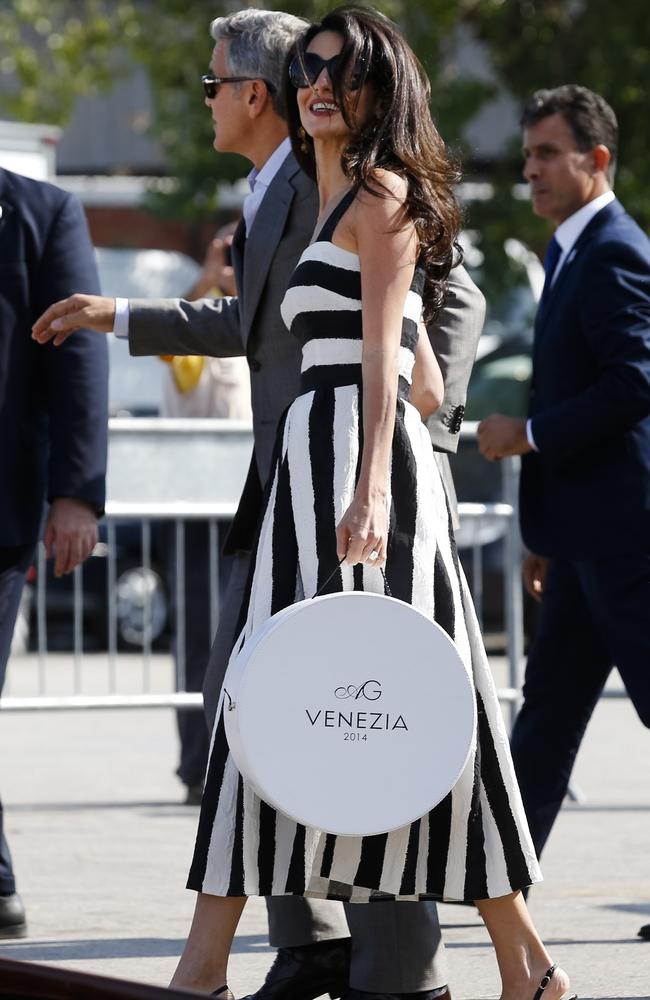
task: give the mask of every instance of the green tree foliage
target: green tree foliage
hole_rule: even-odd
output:
[[[209,28],[211,18],[240,8],[238,0],[214,0],[209,4],[176,0],[48,0],[0,0],[0,71],[11,85],[0,92],[0,113],[22,120],[66,125],[78,96],[109,90],[114,80],[128,72],[134,61],[146,66],[152,85],[155,113],[152,131],[164,148],[170,173],[179,179],[174,193],[154,198],[156,209],[175,215],[199,219],[215,207],[215,180],[240,178],[249,169],[240,157],[214,154],[210,119],[202,99],[199,76],[207,70],[212,49]],[[401,24],[424,65],[432,83],[432,108],[441,132],[450,144],[458,146],[463,126],[492,90],[476,79],[459,78],[446,58],[457,26],[459,7],[457,0],[422,0],[417,4],[404,0],[379,0],[375,5]],[[287,0],[281,3],[259,5],[290,12],[314,21],[335,5],[329,0]]]
[[[0,95],[0,112],[22,121],[63,125],[69,119],[77,96],[109,89],[116,76],[125,72],[126,46],[116,46],[116,40],[128,41],[138,31],[133,4],[124,2],[111,3],[104,0],[86,0],[82,3],[68,0],[0,0],[0,70],[3,80],[3,89]]]

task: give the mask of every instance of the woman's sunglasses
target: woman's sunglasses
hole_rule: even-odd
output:
[[[270,93],[275,93],[275,86],[268,81],[258,77],[241,76],[221,77],[210,74],[205,74],[201,78],[204,94],[209,100],[213,100],[216,96],[221,86],[226,83],[237,83],[250,81],[261,79],[266,85]]]
[[[312,52],[304,52],[293,57],[289,67],[289,80],[296,89],[301,89],[313,86],[325,67],[331,81],[336,72],[341,56],[339,54],[327,60]],[[359,59],[353,69],[348,82],[349,90],[358,90],[362,82],[366,65],[363,60]]]

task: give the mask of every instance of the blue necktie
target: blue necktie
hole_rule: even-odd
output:
[[[545,280],[542,296],[543,298],[549,293],[553,277],[562,252],[561,246],[554,235],[548,245],[544,260]]]

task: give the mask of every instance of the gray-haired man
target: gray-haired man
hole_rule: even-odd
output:
[[[225,546],[235,560],[206,677],[204,692],[207,718],[212,723],[240,609],[263,486],[269,472],[276,426],[283,411],[298,393],[300,381],[300,346],[289,334],[280,316],[280,305],[292,270],[313,232],[318,208],[317,193],[292,156],[281,101],[281,79],[286,53],[305,23],[287,14],[249,9],[212,22],[215,45],[205,90],[215,129],[214,149],[242,154],[252,162],[251,192],[244,205],[244,218],[234,237],[232,253],[239,297],[194,302],[125,300],[115,300],[76,296],[52,310],[35,328],[47,337],[49,321],[60,316],[59,337],[81,325],[103,331],[121,327],[128,333],[131,354],[192,354],[247,357],[250,369],[254,426],[254,452],[244,492]],[[325,993],[348,1000],[405,997],[429,1000],[447,993],[436,907],[431,903],[385,903],[368,907],[301,898],[268,898],[270,941],[280,951],[264,985],[255,996],[256,1000],[311,1000]],[[445,355],[445,368],[454,388],[454,398],[443,407],[444,415],[435,439],[438,446],[453,451],[459,415],[483,318],[483,299],[462,268],[454,269],[449,304],[432,334],[435,348]]]

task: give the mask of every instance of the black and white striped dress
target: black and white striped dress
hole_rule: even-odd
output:
[[[421,308],[422,274],[417,272],[405,303],[401,342],[399,387],[393,446],[390,491],[390,529],[385,573],[392,595],[412,604],[434,618],[455,641],[475,684],[478,711],[477,744],[456,787],[436,808],[412,825],[382,836],[338,837],[299,825],[261,801],[237,771],[227,745],[220,705],[215,725],[195,852],[187,887],[214,895],[305,895],[356,902],[396,899],[443,899],[470,900],[503,895],[541,879],[515,779],[506,734],[470,596],[457,559],[446,499],[426,427],[407,399]],[[335,526],[353,498],[362,445],[361,324],[361,278],[359,256],[332,243],[334,229],[355,195],[350,191],[299,260],[281,309],[288,328],[301,340],[303,390],[289,408],[279,428],[275,462],[269,483],[237,649],[272,614],[317,590],[337,565]],[[381,574],[377,568],[342,566],[326,590],[384,591]]]

